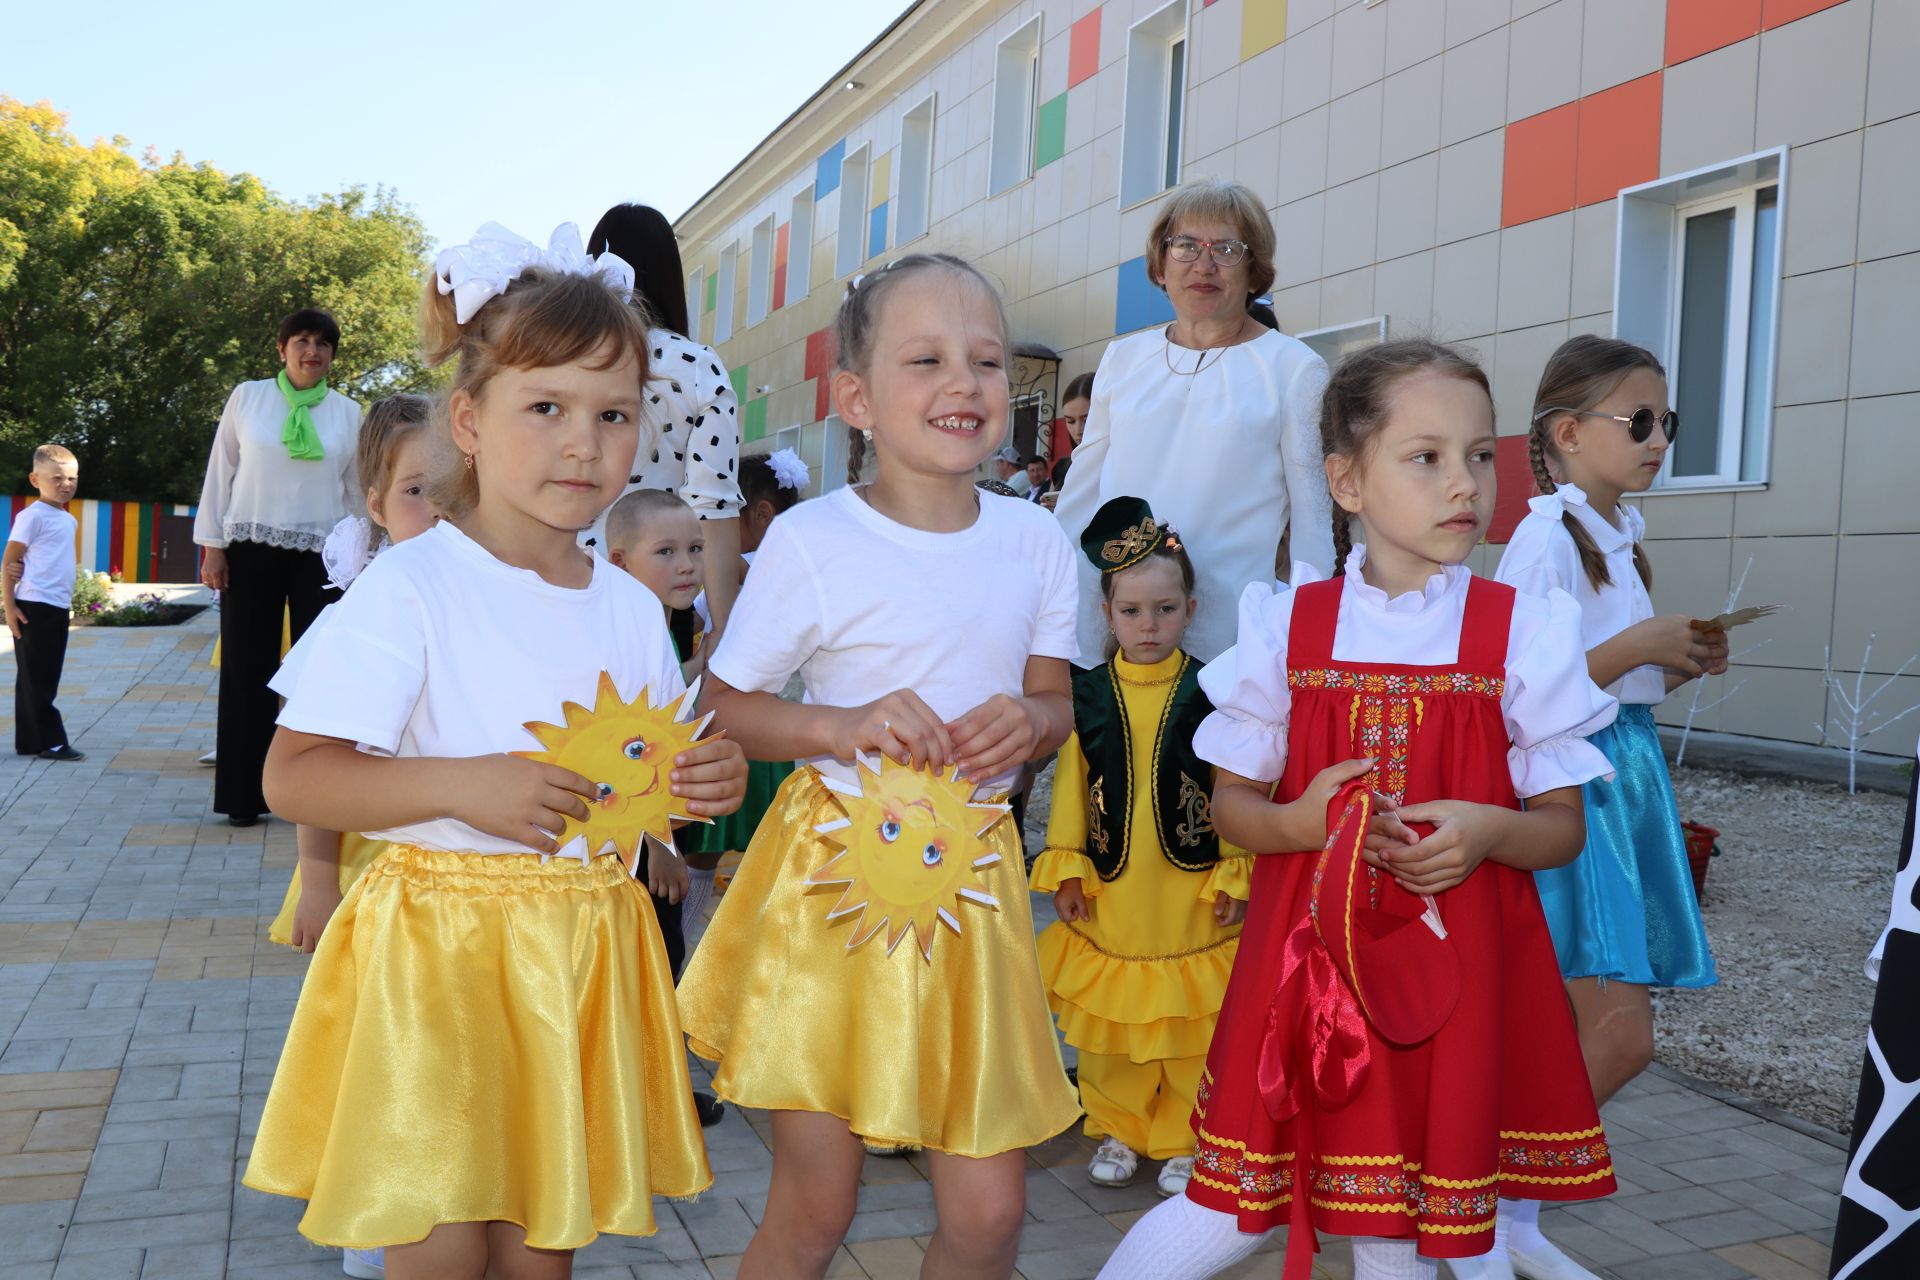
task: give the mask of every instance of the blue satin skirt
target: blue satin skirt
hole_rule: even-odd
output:
[[[1587,844],[1570,865],[1536,873],[1536,881],[1563,977],[1596,977],[1653,986],[1705,987],[1717,980],[1692,881],[1673,789],[1650,706],[1623,704],[1615,723],[1588,738],[1614,765],[1614,781],[1594,780],[1583,785]]]

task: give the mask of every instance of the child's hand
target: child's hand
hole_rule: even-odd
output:
[[[558,851],[557,835],[569,817],[585,820],[589,815],[587,802],[595,793],[595,784],[577,773],[557,766],[514,756],[501,754],[476,757],[461,762],[458,791],[449,804],[449,815],[483,832],[546,852]]]
[[[27,626],[27,620],[24,613],[9,603],[5,608],[5,616],[8,627],[13,637],[17,642],[22,636],[23,628]]]
[[[1363,857],[1369,865],[1385,869],[1389,860],[1386,855],[1418,843],[1419,836],[1406,826],[1400,815],[1400,806],[1390,797],[1376,792],[1374,796],[1374,808],[1370,819]]]
[[[1491,852],[1494,839],[1488,806],[1461,801],[1443,800],[1399,807],[1398,817],[1408,823],[1426,823],[1435,827],[1431,834],[1410,847],[1402,845],[1379,852],[1380,863],[1406,890],[1431,896],[1462,883]]]
[[[6,579],[17,585],[24,579],[24,558],[6,561],[4,569]]]
[[[674,904],[680,903],[685,896],[690,878],[684,859],[675,850],[665,849],[657,844],[650,844],[647,851],[647,879],[649,892]]]
[[[337,865],[319,865],[315,875],[306,875],[306,867],[301,867],[301,890],[292,925],[291,936],[292,944],[308,954],[314,952],[323,931],[344,898],[339,888]]]
[[[997,694],[946,726],[963,775],[970,780],[988,779],[1030,759],[1045,729],[1038,721],[1033,704],[1027,699]]]
[[[1064,880],[1054,894],[1054,902],[1056,913],[1059,919],[1066,922],[1080,922],[1090,920],[1092,912],[1091,903],[1084,894],[1081,881],[1078,877]]]
[[[1707,670],[1706,664],[1716,656],[1724,660],[1727,650],[1727,633],[1696,630],[1687,615],[1662,615],[1642,621],[1631,628],[1636,650],[1644,662],[1674,670],[1689,676],[1698,676]]]
[[[1213,912],[1217,924],[1222,927],[1230,927],[1241,923],[1245,918],[1247,903],[1233,898],[1225,892],[1217,892]]]
[[[737,811],[744,800],[748,774],[746,757],[740,745],[724,737],[716,737],[677,755],[669,778],[671,795],[687,800],[689,812],[701,816],[722,816]]]
[[[941,769],[953,756],[953,747],[947,728],[927,704],[911,690],[898,690],[861,707],[842,709],[833,733],[833,755],[843,763],[852,763],[859,752],[877,752],[900,763]]]
[[[1297,798],[1286,806],[1297,815],[1298,825],[1295,829],[1298,851],[1323,848],[1327,840],[1326,813],[1335,795],[1350,782],[1363,776],[1374,767],[1375,759],[1370,757],[1342,761],[1320,771]]]
[[[1729,664],[1729,633],[1723,629],[1697,633],[1704,643],[1705,652],[1701,659],[1702,671],[1704,675],[1722,675],[1727,671]]]

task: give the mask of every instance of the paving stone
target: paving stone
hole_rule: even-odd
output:
[[[140,1280],[146,1251],[136,1247],[95,1253],[63,1254],[53,1272],[54,1280]]]
[[[1611,1268],[1617,1280],[1750,1280],[1747,1271],[1704,1251],[1620,1264]]]

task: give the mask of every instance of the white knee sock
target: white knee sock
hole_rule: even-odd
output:
[[[1535,1200],[1514,1200],[1502,1198],[1498,1202],[1498,1210],[1496,1220],[1496,1246],[1504,1249],[1510,1236],[1516,1234],[1529,1238],[1542,1236],[1538,1221],[1542,1202]]]
[[[1234,1216],[1199,1205],[1183,1195],[1162,1202],[1134,1225],[1099,1274],[1099,1280],[1205,1280],[1257,1251],[1272,1232],[1255,1235],[1240,1232]]]
[[[701,868],[689,866],[689,883],[682,905],[683,930],[689,952],[704,932],[707,924],[705,912],[713,890],[715,870],[711,868]]]
[[[1354,1266],[1354,1280],[1437,1280],[1437,1265],[1435,1261],[1418,1255],[1416,1242],[1403,1240],[1361,1239],[1355,1238],[1352,1243]]]

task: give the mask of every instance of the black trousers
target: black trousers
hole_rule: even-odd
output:
[[[283,613],[290,613],[292,638],[297,642],[325,606],[339,597],[329,585],[320,553],[235,541],[226,548],[230,584],[221,597],[221,661],[213,811],[226,815],[255,817],[268,811],[261,788],[264,763],[274,732],[280,699],[267,686],[279,664]]]
[[[67,731],[55,703],[67,649],[70,618],[70,608],[16,598],[16,605],[26,620],[20,639],[15,642],[16,667],[15,722],[16,752],[29,755],[68,745]]]

